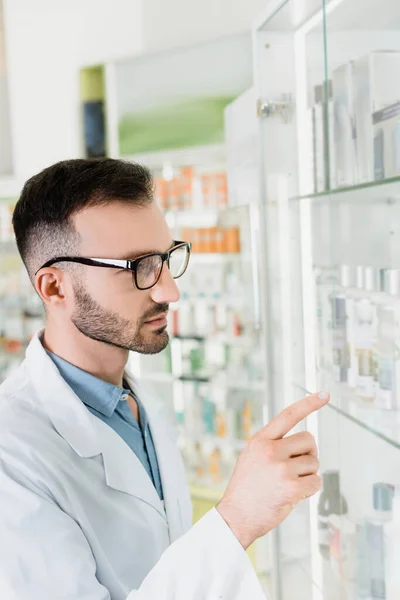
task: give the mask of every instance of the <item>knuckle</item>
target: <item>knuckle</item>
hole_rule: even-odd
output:
[[[306,431],[301,434],[304,441],[305,442],[312,444],[315,444],[315,439],[313,435],[310,432]]]
[[[320,462],[317,458],[313,456],[308,456],[307,459],[308,465],[314,469],[316,473],[318,471],[320,466]]]
[[[264,454],[267,460],[272,462],[275,458],[276,452],[276,448],[274,443],[273,442],[269,442],[265,444],[264,449]]]

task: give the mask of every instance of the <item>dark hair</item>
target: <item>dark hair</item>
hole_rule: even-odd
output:
[[[13,217],[13,223],[18,249],[30,276],[45,262],[54,257],[75,251],[79,240],[71,222],[71,217],[83,209],[93,206],[105,205],[113,201],[121,201],[141,207],[153,203],[153,181],[150,171],[140,164],[107,158],[99,159],[74,159],[60,162],[44,170],[27,181],[16,205]]]

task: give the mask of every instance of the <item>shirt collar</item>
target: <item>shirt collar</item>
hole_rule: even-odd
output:
[[[121,398],[125,394],[131,394],[131,390],[122,388],[101,379],[75,366],[56,355],[46,350],[47,354],[52,360],[58,369],[62,377],[84,404],[107,417],[112,416]]]

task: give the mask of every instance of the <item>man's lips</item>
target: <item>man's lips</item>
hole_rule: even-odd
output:
[[[156,316],[151,319],[145,321],[145,324],[162,324],[167,323],[167,315],[168,315],[167,311]]]

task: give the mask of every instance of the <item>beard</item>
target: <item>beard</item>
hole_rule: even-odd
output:
[[[76,328],[84,335],[93,340],[119,348],[144,354],[157,354],[166,348],[169,342],[169,337],[165,327],[158,330],[152,331],[145,335],[142,329],[146,320],[153,318],[162,313],[168,311],[168,304],[156,305],[139,319],[137,324],[133,325],[131,321],[108,309],[104,308],[90,296],[81,283],[75,283],[74,287],[75,297],[75,307],[71,319]]]

